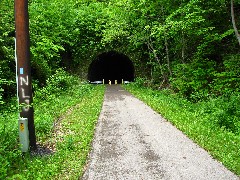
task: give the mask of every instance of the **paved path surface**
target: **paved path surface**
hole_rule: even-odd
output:
[[[185,136],[182,132],[178,130],[142,102],[135,98],[127,92],[117,85],[107,86],[104,103],[96,130],[93,145],[93,149],[90,155],[90,159],[82,179],[87,180],[148,180],[171,179],[176,180],[181,179],[186,180],[190,179],[199,180],[203,179],[216,180],[239,180],[239,178],[229,171],[222,165],[211,157],[206,151],[202,149]]]

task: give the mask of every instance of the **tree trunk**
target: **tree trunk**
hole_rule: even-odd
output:
[[[232,22],[236,37],[237,37],[239,44],[240,46],[240,35],[236,26],[235,16],[234,13],[234,9],[233,0],[231,0],[231,12]]]
[[[168,45],[167,36],[165,30],[164,33],[164,37],[165,45],[166,55],[168,70],[171,77],[172,75],[172,74],[170,66],[169,50]]]
[[[182,43],[181,41],[182,45],[181,56],[182,59],[181,60],[184,65],[185,63],[185,37],[183,29],[181,32],[182,36]],[[184,15],[182,11],[181,15],[181,19],[184,19]],[[181,8],[183,5],[183,0],[181,2]]]
[[[162,76],[163,79],[161,85],[160,83],[159,89],[162,89],[163,85],[164,87],[165,82],[168,82],[168,76],[167,78],[166,74],[164,74],[163,68],[161,64],[160,60],[157,55],[156,52],[156,50],[154,48],[152,43],[148,41],[147,40],[147,44],[149,51],[153,53],[154,57],[158,64],[159,65]]]
[[[149,51],[153,53],[155,59],[159,65],[161,72],[162,75],[164,75],[162,66],[158,57],[156,53],[156,51],[153,47],[152,42],[151,44],[148,40],[147,44]]]
[[[185,38],[183,30],[182,33],[182,49],[181,56],[182,56],[181,60],[184,65],[185,63]]]
[[[165,47],[166,55],[167,65],[170,76],[172,76],[172,72],[170,66],[170,58],[169,53],[168,42],[167,35],[165,27],[164,28],[164,39]],[[162,17],[165,17],[164,11],[164,7],[163,6],[161,7],[162,13]],[[163,23],[162,26],[165,26],[165,23]],[[163,22],[165,21],[164,19]]]

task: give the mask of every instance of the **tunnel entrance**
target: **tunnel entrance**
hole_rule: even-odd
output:
[[[106,82],[107,84],[110,79],[112,83],[114,83],[116,79],[118,83],[122,83],[122,79],[125,81],[134,81],[134,66],[131,60],[126,55],[119,53],[115,51],[111,51],[100,54],[90,65],[88,71],[88,79],[90,82],[101,81],[105,80],[105,84]]]

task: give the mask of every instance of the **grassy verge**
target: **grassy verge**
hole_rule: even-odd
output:
[[[29,154],[22,156],[21,152],[19,151],[18,144],[17,114],[15,110],[4,112],[0,118],[0,133],[2,137],[0,151],[0,179],[76,179],[82,175],[83,170],[90,148],[94,132],[94,128],[100,112],[102,104],[104,91],[104,86],[94,86],[86,84],[80,84],[75,81],[69,88],[60,89],[51,93],[47,89],[36,92],[34,103],[35,103],[35,121],[37,141],[44,151],[47,149],[52,154],[44,153],[45,152],[33,156]]]
[[[131,84],[124,87],[137,97],[143,101],[151,107],[156,111],[160,113],[174,125],[183,132],[194,141],[209,152],[212,156],[224,164],[228,169],[232,171],[238,175],[240,175],[240,134],[230,132],[225,129],[218,126],[211,120],[211,113],[206,113],[206,107],[210,102],[201,102],[194,104],[166,91],[155,91],[151,89],[139,87],[134,85],[135,84]]]

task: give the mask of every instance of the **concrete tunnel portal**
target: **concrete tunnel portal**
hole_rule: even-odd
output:
[[[104,79],[105,84],[109,83],[109,79],[112,83],[114,83],[116,79],[118,83],[122,83],[122,80],[131,82],[134,81],[134,67],[133,63],[129,58],[129,57],[121,53],[119,53],[115,51],[108,51],[110,52],[105,52],[97,56],[97,57],[90,65],[88,71],[88,79],[90,82],[101,81]]]

